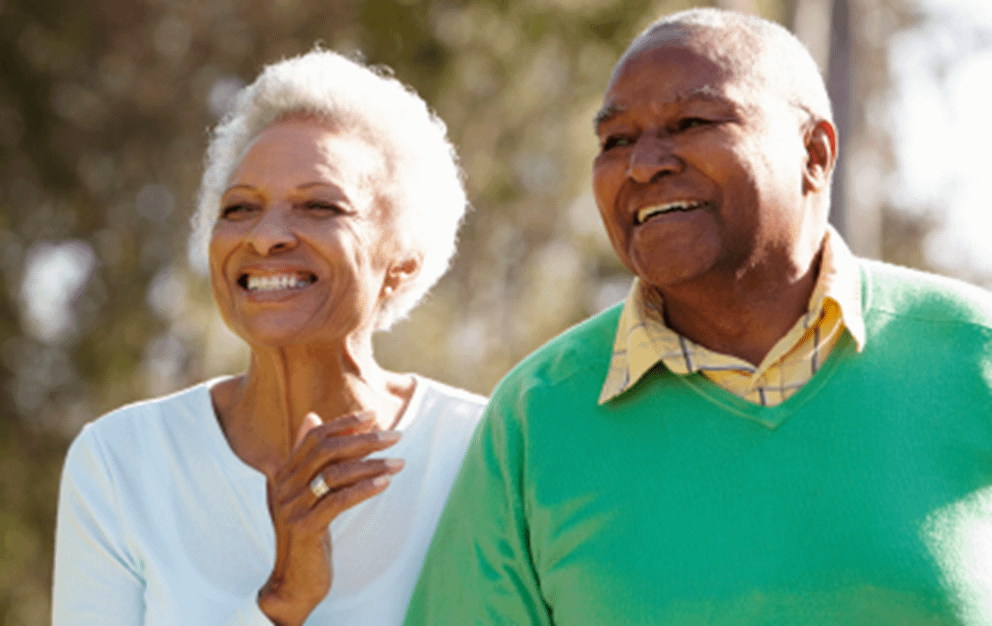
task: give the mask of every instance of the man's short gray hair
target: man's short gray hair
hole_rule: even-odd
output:
[[[659,18],[634,40],[626,54],[637,48],[659,30],[671,28],[685,30],[687,34],[700,31],[715,30],[727,33],[728,37],[724,39],[731,54],[720,57],[739,77],[756,82],[760,88],[776,90],[791,103],[803,109],[811,116],[833,122],[832,108],[820,69],[804,44],[787,29],[776,23],[757,16],[713,8],[698,8],[679,12]],[[745,51],[745,55],[733,54]]]
[[[222,194],[251,141],[272,122],[294,115],[312,116],[345,129],[357,130],[384,148],[387,169],[391,175],[385,189],[375,189],[377,197],[385,198],[392,206],[392,229],[402,253],[420,258],[418,274],[383,303],[375,328],[381,330],[404,318],[446,271],[454,253],[457,231],[465,212],[467,202],[455,151],[446,136],[446,126],[416,93],[393,77],[388,68],[367,66],[336,53],[319,49],[266,66],[256,80],[237,94],[234,109],[214,128],[207,150],[196,212],[192,220],[194,253],[207,257],[211,234],[219,214]]]

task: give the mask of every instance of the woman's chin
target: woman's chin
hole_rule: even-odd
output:
[[[336,324],[326,324],[316,327],[311,320],[255,320],[250,324],[241,323],[233,331],[254,350],[276,349],[298,347],[321,344],[328,346],[344,342],[349,334],[354,334],[355,329]]]
[[[309,329],[285,325],[264,325],[254,324],[247,327],[243,326],[235,331],[252,349],[275,349],[316,342],[320,340],[320,335],[313,332]]]

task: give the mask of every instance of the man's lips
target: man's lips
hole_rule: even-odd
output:
[[[707,202],[688,200],[681,200],[662,204],[651,205],[640,209],[635,215],[634,224],[640,225],[652,218],[657,216],[675,212],[689,212],[706,206]]]
[[[242,288],[251,293],[267,292],[283,290],[303,289],[317,281],[317,277],[313,274],[308,272],[267,273],[265,274],[249,272],[241,275],[237,282]]]

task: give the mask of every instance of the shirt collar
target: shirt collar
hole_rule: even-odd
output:
[[[639,278],[635,278],[621,311],[610,365],[599,399],[600,405],[619,395],[631,387],[660,361],[666,360],[669,354],[688,353],[688,340],[669,328],[664,321],[662,297],[654,290],[650,290]],[[858,351],[862,349],[866,340],[861,301],[861,274],[857,259],[834,228],[828,225],[823,244],[819,273],[807,309],[812,312],[821,310],[825,300],[830,299],[839,307],[843,325],[851,336]],[[695,371],[690,360],[668,360],[668,362],[687,362],[686,367],[673,366],[673,373],[684,375]]]

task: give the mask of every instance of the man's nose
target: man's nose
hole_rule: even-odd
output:
[[[265,256],[284,250],[293,249],[299,242],[290,223],[291,217],[290,210],[279,207],[270,207],[265,211],[248,236],[246,243],[259,254]]]
[[[685,164],[676,152],[673,140],[669,138],[654,136],[645,134],[639,137],[631,153],[627,171],[627,176],[632,180],[639,183],[646,184],[663,175],[681,171]]]

